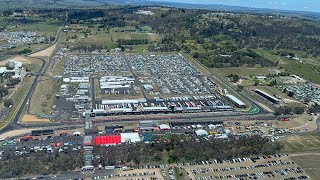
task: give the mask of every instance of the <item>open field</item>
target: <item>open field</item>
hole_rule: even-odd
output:
[[[112,49],[118,47],[118,40],[139,40],[146,39],[150,42],[158,41],[161,39],[159,35],[155,33],[145,32],[142,31],[133,27],[124,27],[112,28],[109,30],[105,30],[99,29],[95,27],[88,27],[84,25],[76,25],[72,27],[69,27],[67,32],[63,32],[61,35],[60,42],[67,45],[72,49],[76,49],[80,48],[82,49],[86,48],[99,49]],[[144,45],[133,45],[129,46],[123,45],[131,52],[142,52],[147,50],[148,45],[142,44]],[[85,31],[89,31],[92,32],[88,35],[86,35]]]
[[[227,76],[231,74],[235,74],[241,76],[249,76],[264,75],[271,74],[275,72],[271,69],[263,68],[259,68],[241,67],[230,67],[228,68],[213,68],[212,70],[218,74],[223,77]]]
[[[290,72],[299,76],[307,80],[309,80],[315,83],[320,83],[320,74],[314,70],[319,69],[319,65],[320,61],[317,60],[319,59],[311,58],[303,58],[299,59],[304,61],[300,62],[292,59],[289,59],[275,55],[270,52],[260,49],[258,49],[255,51],[267,58],[274,61],[279,61],[279,67],[289,71]],[[296,53],[299,54],[299,52]]]
[[[59,21],[47,20],[49,21],[43,21],[38,23],[22,24],[24,25],[13,26],[9,28],[9,31],[38,31],[37,35],[42,35],[53,36],[53,37],[55,36],[57,31],[58,31],[59,27],[61,24],[61,22]]]
[[[315,83],[320,84],[320,74],[317,72],[316,72],[314,68],[318,67],[317,66],[309,65],[311,64],[302,63],[298,61],[284,59],[283,61],[287,64],[284,64],[283,66],[284,68],[291,72],[291,73],[296,74],[303,78],[307,80],[309,80]]]
[[[31,60],[25,57],[21,56],[15,56],[13,57],[9,57],[11,58],[1,61],[0,62],[0,66],[5,66],[8,61],[9,60],[13,60],[21,62],[24,64],[30,64],[32,63]]]
[[[320,176],[320,154],[315,154],[309,153],[311,154],[302,154],[300,155],[298,154],[290,158],[294,161],[301,167],[310,175],[312,179],[318,179]]]
[[[319,153],[320,151],[320,134],[318,133],[309,133],[311,134],[301,135],[290,135],[283,139],[282,141],[284,145],[284,151],[287,153],[294,153],[292,154],[301,153]]]
[[[311,118],[313,118],[309,115],[307,113],[296,118],[292,118],[288,121],[274,121],[273,124],[278,128],[289,128],[298,129],[300,128],[300,130],[305,131],[303,130],[305,129],[300,127],[305,127],[303,126],[309,124],[315,125],[315,121],[310,121]],[[309,130],[316,128],[316,126],[313,126],[312,128],[311,126]]]
[[[54,51],[56,47],[56,44],[53,45],[43,50],[30,55],[30,57],[50,57]]]
[[[40,115],[50,115],[52,111],[52,107],[54,103],[54,100],[55,96],[59,91],[59,89],[60,83],[56,80],[46,77],[40,77],[39,80],[38,84],[34,93],[32,97],[31,103],[31,107],[30,112],[39,114]]]
[[[9,131],[5,133],[0,134],[0,139],[5,138],[11,137],[18,136],[25,134],[30,134],[32,130],[36,130],[32,128],[24,128],[26,129],[22,129],[11,131]]]

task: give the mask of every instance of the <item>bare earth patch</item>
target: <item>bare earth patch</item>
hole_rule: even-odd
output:
[[[34,129],[22,129],[18,130],[15,130],[11,131],[1,134],[0,135],[0,139],[5,138],[11,137],[18,136],[25,134],[30,134],[32,130],[36,130]]]
[[[24,64],[31,64],[31,61],[28,59],[24,57],[20,56],[14,56],[14,57],[7,59],[3,61],[0,61],[0,66],[5,66],[8,61],[9,60],[13,60],[18,61]]]
[[[50,123],[52,122],[48,119],[44,119],[38,118],[39,117],[32,115],[27,114],[23,115],[23,116],[21,120],[21,123],[27,123],[25,124],[30,123]]]
[[[51,55],[54,51],[56,47],[56,44],[53,45],[43,50],[30,55],[30,57],[47,57],[51,56]]]

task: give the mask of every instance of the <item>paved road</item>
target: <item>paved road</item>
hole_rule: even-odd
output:
[[[95,93],[94,81],[94,77],[90,77],[90,81],[91,91],[91,95],[92,107],[91,111],[92,110],[94,109],[96,104]]]
[[[46,61],[42,59],[38,58],[36,58],[42,61],[42,65],[41,65],[40,69],[34,78],[34,79],[30,88],[26,96],[23,101],[18,110],[14,116],[14,117],[8,125],[4,129],[0,130],[0,133],[6,132],[6,131],[14,129],[23,127],[23,126],[19,124],[19,120],[25,108],[27,103],[30,99],[31,98],[34,91],[37,85],[38,81],[38,79],[41,75],[43,71],[46,64]]]
[[[139,77],[138,77],[133,69],[131,64],[126,57],[126,56],[127,55],[123,54],[124,57],[126,62],[129,69],[129,70],[135,79],[135,83],[137,83],[137,84],[141,90],[141,92],[143,95],[145,99],[149,99],[148,98],[144,90],[144,88],[139,80]]]
[[[29,90],[26,97],[23,100],[23,101],[18,110],[14,116],[14,118],[10,121],[8,125],[7,125],[2,129],[0,130],[0,134],[1,133],[15,129],[21,128],[24,127],[23,125],[19,124],[19,120],[23,112],[26,107],[27,103],[29,102],[32,97],[33,92],[34,92],[38,82],[38,78],[40,77],[44,70],[47,64],[45,60],[40,58],[35,58],[42,62],[42,64],[38,72],[35,77]],[[57,43],[63,28],[65,25],[66,24],[68,15],[66,13],[66,18],[56,34],[56,36],[55,40],[50,46],[55,44]],[[42,51],[48,47],[45,47],[36,52]],[[27,110],[31,109],[30,108],[28,105]],[[29,55],[31,54],[27,54],[26,56]]]

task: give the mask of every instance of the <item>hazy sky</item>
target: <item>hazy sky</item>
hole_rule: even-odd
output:
[[[204,4],[219,4],[237,6],[251,7],[258,8],[264,8],[277,9],[290,10],[307,11],[320,12],[320,0],[158,0],[156,1],[179,2],[187,3]]]

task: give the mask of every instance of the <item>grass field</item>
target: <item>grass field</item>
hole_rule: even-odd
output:
[[[310,175],[312,179],[318,179],[320,176],[320,165],[319,167],[320,161],[320,134],[318,133],[308,133],[310,134],[300,135],[291,135],[282,141],[284,145],[284,152],[292,155],[291,159],[294,161]]]
[[[312,154],[306,155],[308,154],[304,154],[300,156],[295,156],[291,158],[294,162],[295,162],[301,167],[310,175],[312,179],[319,179],[320,175],[320,154]]]
[[[261,75],[265,75],[273,73],[272,69],[262,68],[258,68],[240,67],[231,67],[227,68],[213,68],[213,72],[214,71],[221,76],[225,77],[231,74],[235,74],[241,76]]]
[[[37,87],[32,97],[31,106],[30,112],[35,113],[41,115],[51,115],[52,109],[54,102],[55,95],[59,92],[60,82],[57,80],[46,77],[41,77],[39,79]]]
[[[20,25],[16,27],[14,26],[10,27],[9,31],[38,31],[37,35],[42,35],[53,36],[53,38],[56,34],[59,28],[60,27],[62,22],[58,21],[52,21],[48,20],[48,21],[39,22],[39,23],[26,24]]]
[[[286,138],[283,140],[282,141],[284,145],[284,152],[289,153],[295,154],[296,153],[312,153],[310,152],[316,153],[320,153],[320,134],[318,133],[310,133],[312,134],[300,135],[291,135]]]
[[[41,119],[33,115],[26,114],[24,115],[23,115],[21,119],[21,123],[27,124],[30,123],[34,124],[38,123],[42,124],[40,123],[50,123],[52,122],[48,119]]]
[[[26,95],[28,91],[31,86],[33,78],[31,77],[25,77],[23,81],[20,85],[18,89],[13,95],[11,98],[13,100],[14,104],[11,110],[5,119],[5,121],[1,121],[0,124],[0,129],[4,126],[10,121],[13,119],[21,105],[22,102]]]
[[[294,74],[296,74],[303,78],[307,80],[309,80],[315,83],[320,84],[320,74],[314,70],[316,69],[314,68],[319,68],[318,66],[314,66],[310,64],[302,63],[301,62],[292,60],[285,59],[283,60],[286,64],[283,65],[283,68],[288,70],[289,71]]]
[[[306,57],[299,59],[305,61],[302,63],[298,61],[281,57],[270,52],[265,50],[260,49],[256,49],[255,51],[266,58],[267,58],[274,61],[279,61],[279,67],[280,67],[307,80],[311,80],[313,82],[320,84],[320,74],[315,71],[315,69],[320,69],[320,60],[315,58],[310,58]],[[304,53],[298,52],[294,52],[297,54],[302,54]],[[306,56],[308,55],[304,55],[302,56]]]
[[[102,30],[95,27],[91,28],[84,26],[78,26],[74,27],[70,27],[68,32],[63,32],[61,35],[60,41],[74,49],[81,47],[100,47],[110,49],[116,48],[118,44],[117,41],[121,39],[127,40],[136,39],[147,39],[151,42],[158,41],[161,39],[159,34],[153,33],[149,33],[141,31],[132,27],[124,27],[112,28],[109,30]],[[146,50],[148,45],[134,45],[134,46],[126,46],[128,50],[130,48],[132,49],[131,52],[142,52]],[[90,30],[91,34],[86,37],[84,33],[78,30]],[[72,31],[77,30],[77,33]],[[75,36],[78,38],[71,38]]]
[[[64,57],[64,58],[58,60],[55,65],[52,71],[53,75],[56,76],[61,76],[63,73],[63,67],[65,62],[67,58],[68,57]]]

